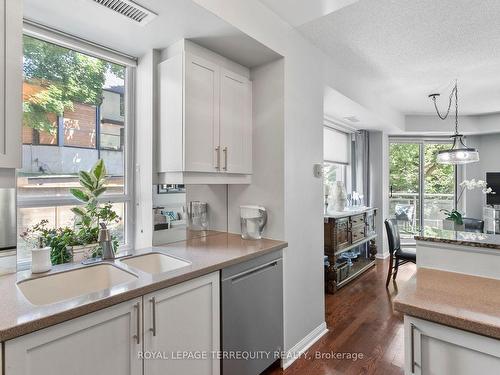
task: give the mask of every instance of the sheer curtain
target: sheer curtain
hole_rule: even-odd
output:
[[[365,130],[359,130],[354,133],[352,145],[352,186],[352,190],[364,195],[364,199],[363,200],[365,205],[369,205],[370,199],[370,173],[368,156],[369,158],[369,132]]]

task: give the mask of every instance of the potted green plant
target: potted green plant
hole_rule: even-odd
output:
[[[26,229],[20,236],[22,238],[34,248],[41,246],[48,246],[52,249],[50,253],[51,259],[51,263],[54,265],[71,262],[73,259],[73,255],[71,250],[72,246],[78,244],[74,230],[70,228],[48,228],[48,220],[44,220]]]
[[[74,188],[70,189],[70,193],[84,205],[72,208],[72,212],[76,215],[76,220],[75,224],[76,236],[81,244],[86,248],[73,248],[73,253],[84,250],[86,254],[92,257],[96,257],[101,255],[101,250],[98,243],[98,238],[100,227],[100,223],[104,223],[108,228],[111,224],[120,222],[120,218],[112,208],[112,203],[100,203],[98,198],[107,190],[105,186],[106,178],[106,170],[104,162],[101,158],[92,168],[89,172],[83,171],[79,171],[79,178],[80,188]],[[113,238],[114,252],[118,247],[118,241],[114,235]]]
[[[72,211],[75,215],[75,228],[48,228],[48,220],[43,220],[39,223],[26,229],[20,236],[33,247],[39,246],[40,242],[45,246],[51,247],[51,256],[52,264],[61,264],[79,260],[83,258],[100,256],[101,250],[98,241],[100,223],[104,223],[108,227],[114,223],[118,223],[121,219],[113,209],[111,203],[101,203],[98,198],[106,191],[106,170],[104,161],[100,158],[90,171],[80,171],[78,175],[80,188],[71,188],[70,193],[84,205],[73,207]],[[118,250],[118,239],[112,235],[114,251]]]
[[[455,208],[451,210],[442,209],[441,212],[445,213],[446,217],[443,221],[443,229],[449,230],[462,231],[464,230],[463,215],[457,208],[458,208],[464,193],[467,190],[481,189],[483,194],[496,194],[491,187],[488,187],[486,181],[473,179],[471,180],[465,180],[460,184],[461,190],[458,198],[455,203]]]

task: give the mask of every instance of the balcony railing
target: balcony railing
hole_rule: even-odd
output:
[[[410,214],[406,215],[398,215],[398,224],[402,237],[411,237],[419,232],[421,226],[420,219],[420,206],[419,201],[420,197],[418,193],[393,192],[389,200],[389,208],[390,216],[394,217],[398,208],[400,212],[405,210]],[[440,210],[450,210],[454,208],[454,194],[446,194],[426,193],[422,196],[424,201],[423,208],[423,216],[424,226],[429,226],[441,228],[443,219],[445,218],[445,214]]]

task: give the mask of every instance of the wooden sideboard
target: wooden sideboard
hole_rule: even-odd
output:
[[[325,256],[328,257],[328,262],[325,268],[325,288],[328,293],[333,293],[340,288],[367,270],[375,264],[375,256],[377,252],[375,241],[376,237],[375,228],[375,218],[377,209],[373,208],[366,208],[368,209],[357,211],[340,213],[333,215],[326,215],[324,221],[324,248]]]

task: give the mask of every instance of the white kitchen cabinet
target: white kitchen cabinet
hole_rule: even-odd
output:
[[[500,368],[500,340],[495,339],[420,319],[405,315],[404,321],[405,329],[405,375],[464,375],[487,374],[497,374]]]
[[[137,353],[142,350],[142,319],[141,315],[142,307],[142,299],[138,298],[103,310],[81,317],[5,342],[4,360],[5,370],[4,375],[106,375],[110,374],[131,375],[142,375],[142,362]]]
[[[22,105],[22,21],[23,17],[22,12],[22,0],[0,0],[0,27],[2,31],[2,37],[0,37],[0,168],[21,168],[21,153]]]
[[[167,358],[144,361],[144,375],[174,375],[178,374],[189,375],[216,375],[220,373],[220,361],[212,355],[220,350],[220,319],[219,272],[211,274],[144,296],[144,350],[163,353]],[[182,359],[183,354],[191,357]]]
[[[157,145],[157,170],[159,183],[218,183],[222,184],[241,183],[250,183],[250,176],[252,172],[252,85],[247,77],[228,68],[211,52],[212,59],[197,55],[195,51],[183,51],[174,54],[159,64],[159,121]]]
[[[226,69],[222,69],[220,77],[220,144],[222,155],[222,170],[228,173],[233,173],[252,174],[252,118],[251,109],[252,89],[251,82],[246,78]]]
[[[219,127],[220,67],[213,63],[190,54],[185,54],[185,115],[184,119],[186,124],[184,128],[185,139],[184,143],[185,153],[184,171],[193,172],[214,172],[220,169],[217,164],[219,141]]]

